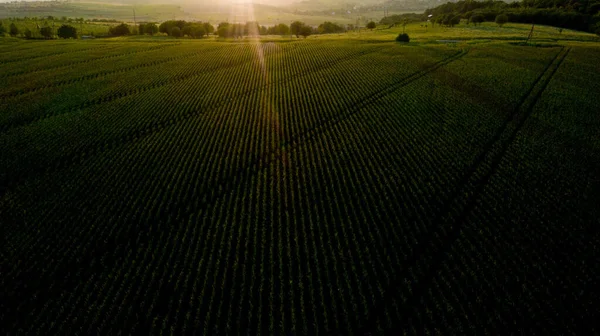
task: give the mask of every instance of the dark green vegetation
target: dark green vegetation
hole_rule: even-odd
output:
[[[62,25],[62,26],[58,28],[57,33],[58,37],[67,39],[70,38],[77,38],[77,31],[75,27],[68,25]]]
[[[597,309],[598,243],[600,143],[599,44],[592,42],[570,42],[543,48],[482,41],[476,44],[394,43],[398,31],[389,34],[389,41],[314,39],[279,42],[218,42],[183,40],[25,41],[0,44],[0,192],[2,324],[8,334],[131,334],[195,332],[199,334],[342,334],[369,332],[467,334],[506,333],[519,327],[524,334],[572,333],[593,324]]]
[[[469,21],[472,15],[477,15],[477,24],[482,19],[486,21],[495,21],[500,24],[509,22],[547,25],[552,26],[590,32],[600,35],[600,1],[594,0],[583,0],[574,2],[570,0],[525,0],[509,3],[502,1],[480,1],[463,0],[456,2],[449,2],[431,9],[427,9],[422,17],[424,19],[431,15],[431,20],[440,23],[458,16]],[[397,22],[402,19],[402,15],[395,18],[388,18],[386,22],[391,20]],[[500,23],[497,17],[501,17]]]

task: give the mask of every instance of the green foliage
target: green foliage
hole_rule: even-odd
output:
[[[109,30],[109,34],[113,36],[125,36],[130,34],[130,29],[128,25],[124,23],[121,23],[121,24],[110,28]]]
[[[484,17],[480,14],[475,14],[470,17],[470,22],[471,22],[475,25],[479,24],[483,22],[484,22]]]
[[[305,25],[303,22],[297,21],[295,21],[291,23],[290,27],[291,33],[297,37],[299,37],[301,34],[302,30]]]
[[[379,23],[385,25],[399,24],[404,22],[408,23],[419,22],[427,20],[427,16],[422,14],[408,13],[404,14],[397,14],[389,16],[386,17],[381,19]]]
[[[484,1],[462,0],[457,2],[449,2],[425,11],[424,16],[432,14],[436,18],[444,17],[439,23],[451,25],[451,16],[458,14],[466,18],[471,17],[469,22],[476,24],[485,21],[494,21],[499,15],[505,15],[507,20],[497,24],[501,25],[507,22],[549,25],[559,27],[591,32],[595,32],[595,23],[600,21],[600,18],[595,17],[600,7],[597,3],[581,2],[573,2],[569,0],[546,1],[540,0],[523,0],[519,2],[508,3],[501,1]],[[478,21],[472,18],[477,17]],[[481,17],[484,21],[479,21]]]
[[[20,32],[20,31],[17,26],[16,26],[14,22],[10,24],[9,31],[10,36],[14,37],[18,35]]]
[[[376,28],[376,23],[374,21],[370,21],[367,25],[366,28],[367,26],[367,28],[372,30],[372,29]]]
[[[214,27],[210,23],[206,22],[190,22],[183,20],[171,20],[163,22],[158,28],[158,31],[166,34],[170,36],[180,37],[185,36],[196,38],[201,38],[206,35],[210,34],[214,32]],[[172,32],[174,27],[178,27],[179,31],[175,30],[175,32],[180,35],[175,36]],[[227,34],[225,30],[223,30],[222,33]],[[219,27],[224,26],[222,22]]]
[[[174,27],[177,27],[181,31],[184,27],[186,25],[186,21],[182,20],[169,20],[160,24],[159,28],[159,32],[167,34],[167,35],[171,35],[171,33]]]
[[[0,37],[1,37],[6,33],[6,29],[3,25],[1,21],[0,24]]]
[[[230,24],[226,22],[223,22],[218,25],[217,34],[219,37],[226,38],[239,38],[249,34],[249,28],[253,26],[256,27],[256,23],[244,24]]]
[[[53,30],[52,28],[48,26],[45,26],[40,28],[40,32],[41,36],[47,39],[53,38],[54,34]]]
[[[497,24],[501,27],[506,23],[509,21],[508,16],[504,14],[499,14],[495,19],[496,24]]]
[[[408,34],[404,33],[401,33],[396,37],[396,41],[399,42],[410,42],[410,38],[409,38]]]
[[[25,38],[30,39],[31,39],[33,35],[32,31],[28,28],[26,28],[24,32],[24,34]]]
[[[528,329],[532,334],[550,334],[557,330],[573,330],[596,313],[588,301],[557,295],[556,290],[577,293],[594,281],[597,237],[590,226],[600,215],[597,187],[598,155],[598,43],[569,43],[573,48],[528,48],[497,41],[469,47],[431,43],[393,44],[397,29],[376,41],[385,32],[361,33],[364,40],[326,36],[304,41],[233,43],[185,40],[133,38],[89,41],[7,41],[1,47],[0,180],[3,190],[0,207],[3,230],[3,271],[2,290],[10,295],[1,304],[10,314],[4,334],[34,334],[45,331],[111,334],[123,330],[135,332],[212,335],[217,334],[383,334],[389,321],[390,334],[418,334],[420,330],[444,330],[444,334],[464,334],[471,320],[482,330],[495,330],[515,318],[541,322]],[[461,31],[502,31],[490,23],[483,29],[451,29],[438,34],[457,34]]]
[[[183,35],[183,31],[177,26],[175,26],[171,28],[169,35],[175,37],[182,37]]]
[[[290,33],[290,28],[288,25],[281,23],[279,24],[278,24],[268,28],[267,30],[267,34],[276,35],[289,35]]]
[[[160,31],[159,30],[158,26],[154,23],[143,23],[138,26],[138,31],[140,35],[151,35],[151,36],[158,33]]]
[[[312,34],[313,33],[313,29],[309,26],[305,25],[300,28],[300,30],[299,34],[305,38],[306,38]]]
[[[344,27],[334,23],[330,22],[324,22],[318,26],[317,31],[321,34],[325,34],[338,33],[345,32],[345,28]]]
[[[201,25],[203,25],[204,32],[208,35],[209,34],[213,34],[215,30],[214,26],[208,22],[205,22]]]
[[[57,33],[58,37],[66,39],[71,38],[76,39],[77,37],[77,31],[75,27],[68,25],[63,25],[58,29]]]

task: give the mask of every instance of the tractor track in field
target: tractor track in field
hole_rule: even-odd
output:
[[[156,46],[148,47],[141,50],[136,50],[118,54],[95,57],[73,62],[66,64],[59,65],[31,70],[24,70],[22,71],[4,74],[0,78],[5,78],[16,77],[42,72],[70,67],[76,65],[84,64],[106,59],[117,58],[145,52],[155,51],[174,46],[180,45],[180,43],[172,43]],[[0,99],[8,97],[17,96],[28,92],[37,91],[38,88],[20,90],[12,93],[0,95]],[[117,46],[112,46],[111,50],[119,47]],[[45,88],[45,86],[40,88]]]
[[[467,216],[474,208],[479,196],[498,167],[509,147],[531,114],[535,105],[558,69],[570,51],[570,48],[563,48],[556,55],[534,82],[512,113],[507,117],[502,125],[486,145],[450,194],[445,205],[431,223],[442,223],[431,232],[426,232],[416,239],[419,243],[411,256],[406,258],[407,263],[397,268],[404,271],[394,276],[393,282],[387,284],[384,288],[384,301],[371,308],[371,315],[359,334],[369,335],[375,329],[377,318],[381,317],[384,310],[394,302],[403,302],[398,296],[398,284],[409,280],[407,271],[425,263],[426,270],[420,281],[413,285],[407,300],[402,303],[399,308],[401,313],[408,318],[399,322],[398,328],[406,329],[414,319],[412,315],[412,308],[416,305],[429,287],[450,246],[458,238]],[[457,217],[451,220],[452,224],[448,227],[444,227],[444,222],[450,214],[452,207],[462,194],[469,195],[464,206]],[[426,265],[427,259],[432,260],[430,265]],[[512,130],[506,131],[509,126],[513,126]],[[489,168],[484,164],[489,162]],[[468,189],[472,184],[473,190]]]
[[[317,126],[311,127],[301,133],[292,136],[281,144],[281,147],[286,148],[287,152],[292,151],[300,145],[309,141],[326,132],[336,125],[348,119],[352,116],[360,112],[366,107],[375,103],[382,98],[399,89],[423,77],[441,67],[464,56],[467,52],[463,51],[437,62],[425,69],[416,72],[401,79],[395,83],[383,89],[373,93],[365,97],[351,109],[346,113],[341,113],[319,122]],[[280,148],[278,147],[259,157],[250,165],[241,168],[234,174],[216,182],[214,187],[223,186],[223,193],[232,188],[226,186],[237,180],[245,181],[251,176],[275,162],[281,160],[282,154]],[[199,195],[200,199],[206,195]],[[219,198],[218,195],[215,200]]]
[[[193,110],[181,115],[161,121],[146,125],[144,129],[140,130],[134,130],[127,132],[121,136],[110,140],[94,144],[65,156],[59,158],[48,164],[43,167],[36,167],[31,171],[4,178],[4,182],[0,180],[0,200],[9,188],[11,188],[33,175],[40,173],[52,171],[75,164],[91,156],[100,154],[109,148],[114,148],[122,146],[135,141],[141,140],[148,136],[158,133],[192,118],[202,115],[220,107],[227,105],[231,100],[224,100],[218,101],[202,110]],[[269,87],[289,81],[330,67],[334,65],[372,53],[384,47],[377,47],[364,51],[356,52],[344,57],[326,62],[316,67],[310,69],[310,71],[299,72],[282,79],[265,84],[257,88],[250,89],[237,95],[235,100],[241,99],[257,92],[264,90]],[[235,64],[238,65],[250,62],[249,60]],[[216,67],[209,72],[221,69],[223,67]],[[230,64],[228,67],[235,66]],[[42,119],[37,119],[35,122]]]
[[[292,151],[300,145],[310,141],[319,135],[324,133],[332,127],[346,120],[357,113],[361,112],[363,108],[372,104],[389,94],[425,76],[435,70],[466,55],[468,51],[461,51],[449,57],[437,62],[423,70],[420,70],[401,79],[395,83],[385,88],[371,94],[364,98],[346,113],[331,117],[319,123],[319,125],[310,128],[282,143],[281,146],[273,149],[266,153],[258,157],[251,163],[239,169],[232,174],[214,182],[212,186],[207,188],[207,190],[219,189],[215,194],[207,192],[196,195],[192,199],[187,198],[187,203],[202,200],[206,200],[199,203],[201,208],[205,208],[209,206],[226,194],[232,191],[237,187],[246,183],[255,175],[276,161],[281,160],[282,154],[280,147],[287,148],[286,152]],[[167,207],[163,213],[180,210],[186,215],[190,210],[184,208],[186,204],[178,204],[174,203]]]
[[[237,188],[245,185],[259,172],[281,159],[282,153],[278,147],[258,157],[255,161],[224,178],[218,180],[206,190],[218,190],[213,193],[206,192],[190,197],[181,197],[186,201],[185,204],[179,203],[165,206],[153,221],[158,224],[167,216],[174,211],[179,213],[183,219],[200,209],[205,209],[226,195],[232,192]],[[468,51],[462,51],[406,76],[391,85],[371,94],[349,110],[320,124],[307,130],[285,142],[283,146],[293,150],[302,144],[310,141],[338,124],[363,111],[365,107],[370,105],[389,94],[425,76],[439,68],[466,55]],[[131,226],[121,234],[114,236],[107,236],[101,239],[96,236],[97,242],[93,250],[78,259],[81,264],[89,264],[88,258],[94,258],[101,254],[106,256],[103,262],[105,266],[117,263],[126,256],[128,251],[144,241],[138,239],[134,244],[131,240],[133,236],[127,233],[142,229],[143,221],[133,220]],[[122,253],[108,255],[98,251],[108,251],[110,246],[124,246]],[[78,266],[71,263],[57,266],[60,268]],[[197,206],[189,208],[186,206],[200,200]],[[157,225],[154,230],[162,230],[165,226]],[[79,276],[86,277],[91,274],[84,273]],[[162,129],[176,124],[169,124]],[[339,60],[330,63],[337,64]],[[301,76],[308,73],[298,74]],[[276,82],[267,85],[272,85]]]

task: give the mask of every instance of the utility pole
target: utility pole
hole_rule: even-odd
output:
[[[529,41],[532,37],[534,29],[534,25],[536,24],[532,23],[532,26],[526,42],[527,43],[529,43]]]

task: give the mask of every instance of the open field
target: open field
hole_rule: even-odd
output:
[[[81,334],[152,333],[329,335],[368,334],[508,334],[518,328],[523,334],[567,334],[582,330],[591,335],[597,309],[600,197],[600,43],[593,35],[540,27],[536,42],[544,47],[516,45],[527,26],[509,25],[497,30],[488,25],[424,31],[410,24],[411,44],[392,42],[402,28],[297,39],[274,37],[258,40],[197,40],[154,38],[121,38],[87,41],[24,41],[6,38],[0,42],[0,205],[1,323],[9,334]],[[462,40],[458,43],[441,43],[437,40]]]

